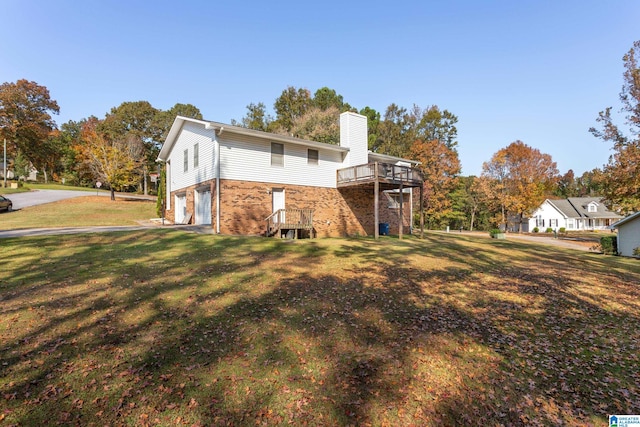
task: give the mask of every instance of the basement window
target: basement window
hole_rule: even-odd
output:
[[[390,209],[399,209],[400,207],[400,193],[396,192],[385,191],[384,193],[386,197],[388,202],[387,207]]]

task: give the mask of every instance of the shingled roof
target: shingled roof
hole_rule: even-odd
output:
[[[586,197],[569,197],[571,198],[564,199],[548,200],[553,206],[567,218],[609,218],[618,219],[623,217],[613,212],[608,210],[604,204],[602,198]],[[595,203],[596,207],[596,212],[589,212],[588,207],[590,203]]]

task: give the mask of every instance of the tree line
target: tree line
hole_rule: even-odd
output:
[[[521,221],[547,198],[586,196],[603,196],[609,207],[623,214],[640,210],[640,72],[637,65],[636,52],[640,45],[638,40],[623,58],[624,82],[620,97],[628,132],[613,122],[610,107],[601,112],[596,120],[600,127],[589,129],[593,135],[613,145],[614,153],[605,165],[576,177],[572,169],[561,175],[551,156],[516,140],[495,153],[484,163],[480,176],[462,176],[458,151],[457,130],[458,116],[436,105],[404,107],[391,103],[382,114],[369,106],[358,109],[350,105],[333,89],[324,86],[313,93],[305,88],[287,87],[273,103],[273,114],[263,102],[249,103],[245,116],[231,124],[251,129],[293,136],[331,144],[339,144],[339,114],[345,111],[358,112],[368,118],[368,146],[373,152],[417,160],[424,177],[424,204],[415,208],[424,210],[428,228],[485,229],[502,226],[515,219],[513,226],[519,228]],[[115,191],[146,191],[147,174],[157,168],[155,161],[161,145],[177,115],[202,119],[201,110],[190,104],[177,104],[165,111],[155,108],[148,101],[125,102],[109,111],[102,120],[94,116],[78,121],[69,121],[58,128],[51,115],[59,114],[59,107],[45,86],[25,80],[0,85],[0,138],[6,138],[11,166],[17,175],[27,175],[31,165],[38,169],[45,179],[91,187],[99,180]]]
[[[269,113],[264,102],[250,103],[244,117],[232,123],[238,126],[335,144],[339,143],[339,114],[345,111],[354,111],[368,118],[368,146],[373,152],[420,161],[418,166],[424,177],[424,204],[415,208],[424,210],[426,227],[436,229],[448,226],[454,229],[487,229],[499,226],[505,228],[512,222],[512,227],[520,228],[523,219],[529,215],[547,198],[560,198],[584,196],[601,196],[606,176],[598,168],[576,177],[571,169],[561,176],[552,157],[520,141],[515,141],[497,152],[485,163],[480,176],[461,176],[461,166],[458,154],[457,128],[458,116],[433,104],[425,108],[416,105],[407,108],[391,103],[382,114],[369,106],[358,109],[350,105],[335,90],[324,87],[312,94],[307,88],[287,87],[273,103],[274,114]]]
[[[203,119],[199,109],[191,104],[177,104],[165,111],[154,107],[147,101],[125,102],[113,108],[101,119],[94,116],[65,123],[58,127],[51,116],[60,112],[56,101],[51,99],[48,89],[34,82],[22,79],[14,83],[0,84],[0,138],[8,140],[7,156],[15,176],[27,176],[32,165],[40,172],[46,183],[50,180],[78,186],[93,187],[99,181],[112,191],[119,191],[143,191],[147,193],[148,174],[157,170],[156,159],[161,145],[177,115]]]

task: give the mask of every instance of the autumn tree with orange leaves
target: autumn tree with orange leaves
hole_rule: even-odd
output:
[[[59,107],[56,101],[51,98],[47,88],[27,79],[21,79],[14,83],[7,82],[0,85],[0,139],[7,139],[9,157],[14,158],[23,156],[32,164],[45,173],[45,179],[51,165],[58,154],[51,143],[50,134],[56,129],[56,125],[50,114],[59,114]]]
[[[621,112],[625,114],[626,123],[629,127],[629,132],[625,133],[613,120],[610,107],[601,112],[597,120],[602,127],[598,129],[594,128],[589,129],[593,135],[606,141],[613,143],[614,154],[610,156],[608,164],[603,168],[603,191],[605,198],[614,209],[626,213],[640,211],[640,70],[637,60],[636,55],[640,49],[640,41],[636,41],[628,53],[624,55],[623,60],[625,71],[623,75],[624,81],[622,90],[619,96],[622,103],[622,108]]]
[[[106,184],[111,191],[111,200],[115,200],[114,190],[121,191],[127,187],[135,185],[140,181],[140,166],[145,160],[145,149],[140,139],[132,136],[113,137],[99,130],[101,122],[95,118],[91,118],[83,124],[81,133],[82,145],[77,147],[80,151],[78,157],[92,172],[97,179]]]
[[[425,221],[428,228],[440,227],[442,222],[451,212],[451,200],[448,196],[457,186],[456,178],[462,169],[455,147],[449,147],[445,141],[434,139],[429,140],[417,140],[411,145],[409,155],[412,159],[422,162],[418,166],[424,177],[423,189],[424,193],[424,205],[418,208],[424,209]]]
[[[489,162],[483,163],[482,181],[482,187],[488,199],[492,201],[497,208],[496,223],[500,224],[507,230],[509,218],[514,218],[518,227],[516,231],[521,232],[522,219],[532,214],[535,209],[541,204],[554,188],[559,174],[556,164],[549,154],[544,154],[520,141],[516,141],[495,153]]]

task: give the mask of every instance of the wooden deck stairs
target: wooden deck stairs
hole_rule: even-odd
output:
[[[313,209],[279,209],[266,218],[266,237],[285,237],[297,239],[301,235],[300,230],[308,232],[309,237],[313,239]]]

